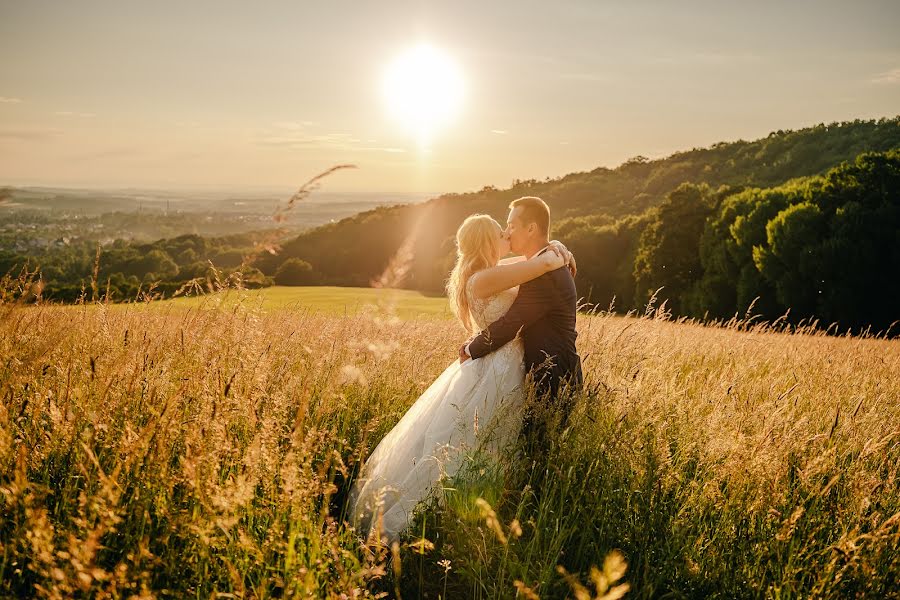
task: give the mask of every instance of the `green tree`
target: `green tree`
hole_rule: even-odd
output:
[[[829,266],[823,262],[819,246],[828,229],[824,215],[817,205],[809,202],[792,205],[778,213],[766,226],[767,245],[755,245],[752,250],[754,263],[759,271],[775,288],[777,298],[781,305],[790,307],[796,316],[812,317],[817,311],[817,296],[822,293],[822,278]]]
[[[252,289],[266,287],[272,284],[271,278],[267,277],[257,268],[250,266],[243,266],[236,270],[240,273],[242,284],[247,288]]]
[[[715,215],[708,220],[700,240],[699,251],[702,275],[689,296],[688,307],[691,315],[728,318],[737,314],[742,315],[753,305],[753,313],[778,317],[785,309],[777,302],[774,290],[760,273],[753,259],[753,247],[766,242],[766,225],[779,211],[788,206],[796,194],[785,189],[768,189],[750,188],[723,199]]]
[[[802,201],[780,212],[766,226],[766,243],[754,247],[754,259],[762,275],[775,286],[779,301],[804,316],[817,317],[828,323],[837,322],[843,326],[860,328],[870,324],[883,329],[900,317],[897,298],[900,293],[900,180],[900,150],[886,153],[867,153],[828,172],[824,178],[817,178],[802,190]]]
[[[579,268],[576,280],[579,293],[583,300],[604,309],[613,304],[617,310],[628,310],[633,307],[635,284],[633,274],[633,266],[641,233],[648,222],[647,217],[629,217],[613,222],[606,214],[592,217],[582,217],[564,220],[556,228],[556,236],[577,256]]]
[[[717,197],[707,185],[682,184],[668,196],[653,213],[649,223],[642,233],[634,266],[634,273],[636,288],[635,297],[640,307],[648,301],[655,290],[662,287],[659,298],[668,302],[667,306],[676,314],[683,313],[687,296],[702,273],[699,248],[700,239],[707,220],[715,211]]]
[[[754,298],[759,298],[752,312],[772,319],[790,309],[791,319],[816,318],[825,324],[836,322],[842,327],[889,327],[900,315],[896,299],[900,293],[900,280],[894,275],[900,271],[900,150],[881,153],[864,153],[851,162],[843,163],[821,176],[795,180],[773,188],[763,189],[753,188],[727,198],[705,228],[699,247],[704,276],[696,287],[691,302],[693,312],[706,311],[712,316],[725,317],[745,311]]]
[[[177,263],[182,266],[190,264],[196,262],[198,257],[197,253],[194,249],[190,247],[186,247],[177,254],[176,257]]]
[[[295,258],[290,258],[283,263],[278,269],[274,277],[275,283],[279,285],[294,286],[313,285],[316,279],[312,267],[308,262]]]
[[[130,273],[125,274],[133,274],[147,281],[147,277],[150,276],[150,280],[163,279],[175,276],[178,272],[178,266],[165,251],[158,249],[154,249],[149,251],[145,256],[135,259],[130,265]]]

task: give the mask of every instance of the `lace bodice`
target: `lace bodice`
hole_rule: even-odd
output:
[[[497,294],[481,299],[475,297],[473,293],[473,282],[476,275],[468,279],[466,286],[472,316],[479,328],[484,329],[505,314],[514,302],[518,292],[518,287],[502,291]]]

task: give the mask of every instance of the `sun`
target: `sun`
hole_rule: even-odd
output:
[[[427,143],[436,131],[449,124],[461,108],[464,90],[464,83],[459,67],[447,54],[428,44],[420,44],[399,55],[387,68],[384,79],[384,95],[390,113],[423,143]]]

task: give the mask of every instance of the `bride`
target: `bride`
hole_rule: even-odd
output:
[[[349,519],[359,533],[367,537],[373,534],[393,542],[410,522],[415,507],[438,487],[443,478],[455,476],[468,450],[481,449],[495,455],[507,444],[515,440],[522,419],[524,370],[522,341],[516,338],[498,350],[479,359],[452,363],[423,393],[368,457],[349,496]],[[519,285],[565,265],[571,256],[561,243],[551,242],[552,250],[526,260],[522,257],[499,260],[510,251],[508,240],[499,224],[488,215],[474,215],[467,218],[457,231],[457,258],[447,285],[450,306],[468,332],[474,335],[505,314],[515,299]]]

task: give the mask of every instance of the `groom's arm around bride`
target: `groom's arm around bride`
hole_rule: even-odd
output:
[[[524,360],[526,369],[533,373],[539,395],[549,394],[551,400],[555,399],[563,381],[580,386],[582,379],[580,359],[575,348],[577,333],[575,328],[577,295],[573,276],[568,268],[562,267],[520,285],[516,299],[506,314],[491,324],[468,344],[467,351],[461,348],[461,354],[476,359],[498,349],[513,339],[521,332],[525,353]],[[513,252],[532,255],[546,248],[549,235],[549,207],[539,198],[525,197],[511,203],[507,231]]]
[[[467,345],[468,355],[475,360],[500,348],[521,333],[525,349],[525,365],[527,370],[533,373],[540,394],[549,392],[552,397],[556,396],[562,379],[569,377],[573,383],[581,383],[580,359],[575,348],[577,333],[575,329],[575,311],[576,295],[574,281],[568,269],[560,268],[522,285],[513,304],[505,315],[492,323]]]

